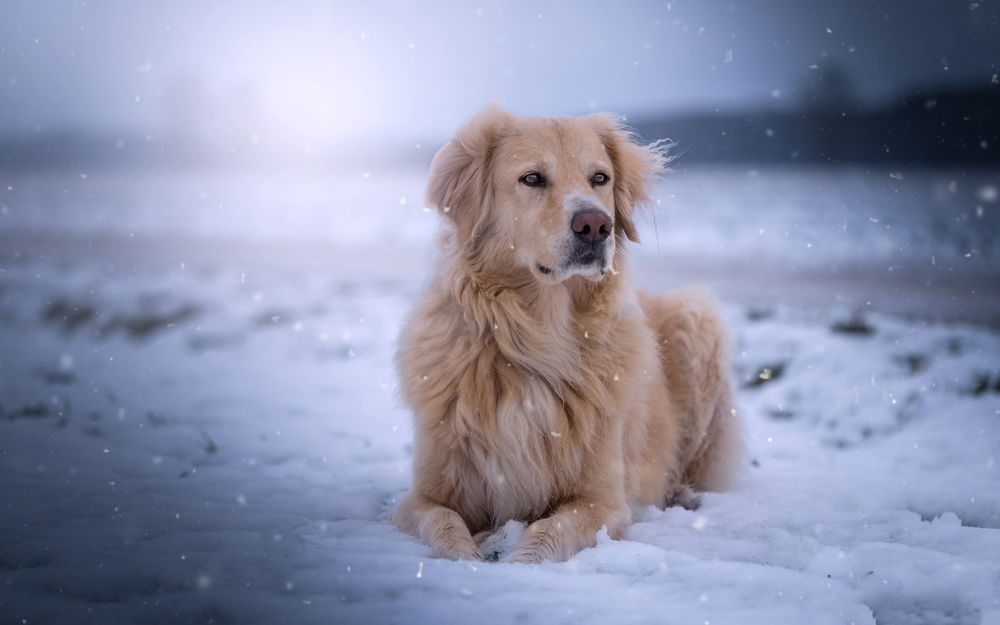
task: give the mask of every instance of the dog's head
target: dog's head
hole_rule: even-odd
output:
[[[518,117],[492,106],[476,114],[435,156],[426,193],[426,204],[436,207],[455,224],[457,241],[485,269],[496,272],[526,271],[542,282],[557,283],[577,274],[597,282],[611,267],[626,238],[639,241],[633,218],[638,205],[648,201],[650,179],[662,170],[667,160],[661,145],[640,146],[617,118],[603,113],[580,117]]]

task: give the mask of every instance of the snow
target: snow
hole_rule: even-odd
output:
[[[419,172],[360,174],[348,182],[302,176],[248,184],[246,177],[68,175],[4,174],[0,261],[0,621],[15,623],[331,623],[475,622],[484,623],[994,623],[1000,621],[1000,334],[981,321],[995,319],[997,241],[969,215],[994,179],[908,172],[900,182],[882,172],[838,174],[784,171],[709,170],[666,180],[655,231],[647,225],[635,257],[644,286],[661,290],[696,278],[716,285],[735,341],[733,373],[752,463],[734,492],[703,494],[698,510],[647,508],[619,542],[600,534],[597,545],[564,563],[533,565],[433,560],[422,541],[399,532],[387,519],[410,482],[412,427],[397,398],[391,360],[400,323],[428,276],[437,217],[418,208]],[[483,551],[503,556],[525,527],[513,521],[488,540]],[[816,211],[805,198],[827,205],[863,203],[852,211]],[[734,181],[730,187],[703,184],[714,176]],[[953,301],[938,295],[959,283]],[[761,245],[758,230],[776,234]]]

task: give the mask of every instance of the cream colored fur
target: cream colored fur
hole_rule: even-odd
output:
[[[575,118],[523,118],[491,107],[475,115],[433,159],[426,201],[439,209],[455,227],[445,237],[436,276],[413,310],[401,334],[397,360],[403,396],[414,412],[414,485],[395,510],[394,523],[428,543],[434,556],[479,560],[477,541],[512,518],[531,523],[507,559],[517,561],[563,560],[594,543],[602,525],[614,539],[622,536],[635,508],[647,505],[665,506],[688,489],[723,489],[733,476],[742,454],[738,423],[731,405],[725,331],[710,301],[695,291],[656,296],[635,292],[630,285],[625,255],[626,239],[637,240],[633,211],[648,199],[649,182],[666,164],[662,148],[638,145],[616,118],[604,114]],[[569,219],[580,206],[605,211],[614,223],[604,260],[585,266],[572,265],[564,257],[572,242]],[[544,172],[545,187],[530,187],[520,180],[526,172]],[[595,172],[607,173],[611,181],[599,185]]]

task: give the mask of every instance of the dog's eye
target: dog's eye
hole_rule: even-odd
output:
[[[545,185],[545,178],[537,172],[528,172],[520,177],[519,182],[530,187],[541,187]]]
[[[609,180],[609,176],[602,172],[597,172],[591,179],[591,184],[595,186],[600,186],[606,184]]]

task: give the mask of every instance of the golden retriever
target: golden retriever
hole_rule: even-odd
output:
[[[663,145],[641,146],[617,118],[603,113],[578,117],[519,117],[492,106],[476,114],[434,157],[426,193],[426,204],[437,207],[453,227],[445,231],[437,273],[404,325],[397,358],[402,394],[415,416],[413,487],[396,507],[394,523],[429,544],[435,557],[477,560],[481,541],[511,518],[530,523],[505,561],[564,560],[594,543],[603,525],[613,539],[621,538],[633,512],[648,505],[665,506],[690,488],[714,490],[725,487],[740,463],[742,449],[736,412],[732,409],[725,332],[710,300],[693,291],[655,297],[632,289],[626,258],[626,239],[638,242],[634,211],[649,200],[651,180],[667,162]]]

